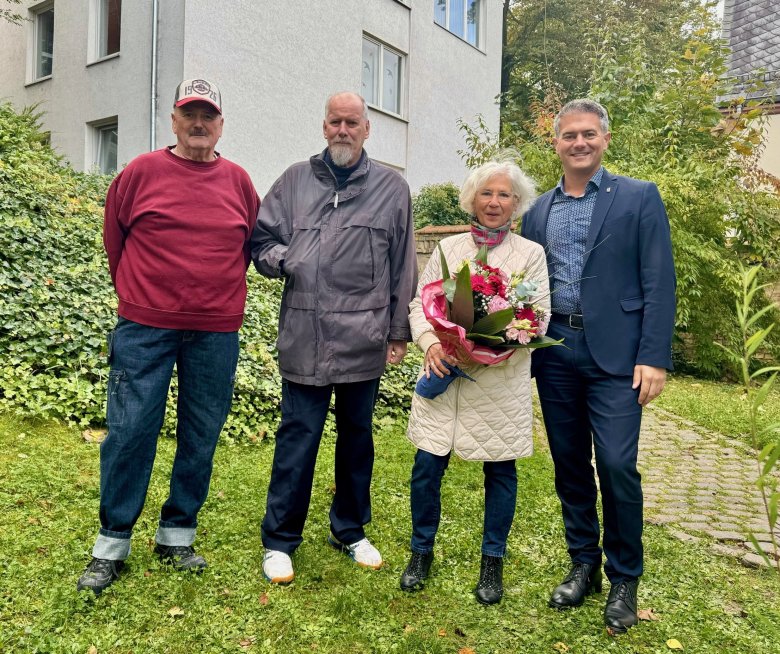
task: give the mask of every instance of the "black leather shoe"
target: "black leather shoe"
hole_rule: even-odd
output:
[[[410,592],[420,590],[424,587],[424,581],[428,576],[433,559],[433,551],[424,554],[413,551],[411,557],[407,566],[401,577],[400,586],[403,591]]]
[[[486,605],[490,605],[498,603],[501,599],[503,595],[503,558],[486,555],[482,554],[481,562],[480,579],[474,591],[476,597],[479,602]]]
[[[201,556],[196,554],[192,546],[168,546],[156,544],[154,551],[159,557],[161,562],[171,564],[176,570],[183,571],[190,571],[198,573],[202,572],[207,566],[206,560]]]
[[[602,574],[600,565],[575,562],[570,571],[561,584],[556,587],[551,596],[548,605],[559,610],[579,606],[583,603],[586,596],[595,592],[600,593],[602,589]]]
[[[97,596],[118,578],[124,567],[124,561],[103,559],[93,557],[84,572],[80,577],[77,583],[77,591],[88,590],[92,590]]]
[[[622,634],[638,622],[637,609],[637,601],[638,579],[619,582],[611,587],[605,607],[604,618],[607,629],[610,634]]]

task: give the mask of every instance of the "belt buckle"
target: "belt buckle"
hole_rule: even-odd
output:
[[[584,326],[582,318],[582,314],[568,314],[568,326],[573,329],[577,329],[581,330],[584,329]],[[577,318],[576,323],[578,324],[574,324],[573,318]]]

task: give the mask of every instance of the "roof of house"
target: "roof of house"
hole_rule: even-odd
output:
[[[729,61],[729,73],[735,77],[746,76],[760,68],[766,71],[765,81],[769,83],[780,81],[780,12],[777,8],[777,0],[724,0],[723,36],[728,42],[732,52]]]

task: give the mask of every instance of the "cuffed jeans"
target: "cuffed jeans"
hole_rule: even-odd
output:
[[[412,471],[411,486],[411,502],[412,528],[411,551],[426,554],[432,551],[441,516],[441,483],[450,458],[450,453],[440,456],[418,449]],[[515,460],[497,462],[487,461],[483,462],[485,497],[485,504],[482,545],[482,554],[497,557],[504,557],[506,549],[506,542],[514,519],[517,493],[517,478]]]
[[[194,540],[198,513],[207,497],[216,445],[231,405],[235,372],[238,356],[238,332],[204,332],[153,328],[121,318],[109,338],[109,358],[111,367],[109,375],[107,413],[108,434],[100,448],[100,531],[93,550],[93,557],[122,561],[129,555],[131,532],[143,508],[156,452],[157,440],[163,422],[167,397],[174,365],[178,372],[177,445],[171,477],[169,496],[162,508],[155,540],[162,545],[191,545]]]
[[[335,415],[337,434],[335,453],[335,491],[330,510],[330,524],[333,535],[342,543],[351,544],[365,538],[364,527],[371,519],[370,489],[374,456],[372,432],[372,419],[379,383],[379,378],[360,382],[316,386],[299,384],[284,380],[282,387],[282,418],[277,434],[265,516],[262,523],[262,541],[265,548],[291,554],[303,542],[302,534],[310,503],[316,459],[330,402],[331,394],[335,392]]]

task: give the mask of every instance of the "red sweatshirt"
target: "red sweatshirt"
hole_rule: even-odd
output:
[[[255,223],[260,201],[248,175],[241,167],[220,157],[211,162],[195,162],[177,157],[166,148],[136,157],[114,180],[108,192],[104,220],[104,242],[112,278],[119,300],[118,315],[136,322],[157,328],[225,332],[236,331],[241,326],[246,296],[246,271],[250,258],[248,243]]]

